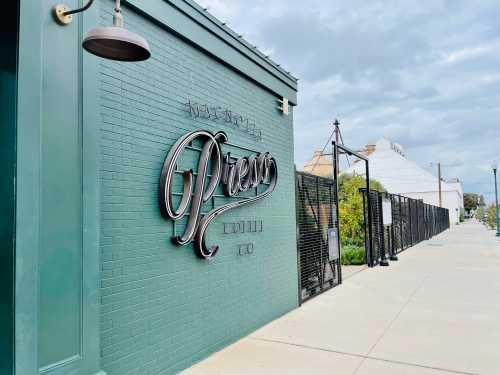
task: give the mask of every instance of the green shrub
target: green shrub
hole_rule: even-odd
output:
[[[350,245],[346,245],[342,247],[341,260],[342,265],[361,265],[365,264],[365,248],[363,247]]]
[[[492,229],[496,228],[496,208],[495,204],[492,204],[488,207],[487,212],[486,222],[489,228]]]
[[[343,244],[358,246],[364,246],[365,238],[364,228],[365,226],[364,220],[363,197],[358,189],[366,187],[366,181],[364,177],[359,175],[353,175],[344,173],[339,176],[339,206],[340,236]],[[371,190],[385,191],[384,188],[377,180],[370,180]]]

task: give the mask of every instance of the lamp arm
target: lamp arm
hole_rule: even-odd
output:
[[[67,11],[62,14],[65,16],[66,16],[82,12],[87,10],[93,4],[94,0],[89,0],[87,3],[87,4],[80,8],[72,10]]]

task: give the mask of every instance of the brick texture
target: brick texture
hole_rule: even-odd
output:
[[[101,345],[102,367],[110,375],[138,375],[175,373],[292,309],[297,306],[297,277],[295,223],[292,115],[283,117],[276,108],[276,96],[169,32],[129,9],[125,9],[127,27],[147,38],[152,48],[152,58],[146,62],[129,64],[102,60],[100,64],[101,206]],[[279,172],[278,186],[271,197],[258,203],[225,213],[210,226],[207,242],[219,244],[222,248],[213,260],[206,261],[196,258],[192,246],[176,247],[170,241],[175,225],[160,215],[157,199],[159,176],[164,159],[172,144],[185,133],[200,129],[227,132],[230,142],[261,151],[271,151],[278,162]],[[188,100],[224,107],[254,120],[258,128],[262,129],[262,142],[233,125],[190,116],[185,104]],[[240,220],[262,220],[262,233],[224,234],[224,224]],[[99,5],[103,24],[108,24],[112,16],[112,3],[102,0]],[[238,244],[254,243],[254,254],[242,256],[238,254]],[[247,151],[225,148],[237,156],[250,155]],[[217,198],[216,205],[223,204],[227,198]]]

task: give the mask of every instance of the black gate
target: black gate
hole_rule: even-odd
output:
[[[372,267],[378,265],[383,257],[384,242],[383,231],[383,227],[381,230],[381,223],[379,220],[381,214],[378,202],[378,192],[374,190],[371,190],[369,196],[367,193],[366,195],[367,189],[363,189],[359,190],[363,197],[364,218],[365,226],[365,249],[367,256],[367,264]],[[368,204],[370,199],[371,205]]]
[[[341,272],[338,234],[337,203],[337,188],[334,180],[312,175],[302,172],[296,172],[296,184],[297,236],[297,243],[299,275],[299,299],[301,303],[341,283]]]

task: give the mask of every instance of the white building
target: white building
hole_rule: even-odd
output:
[[[380,182],[389,193],[398,194],[416,199],[421,199],[426,203],[439,206],[439,190],[438,178],[412,161],[406,158],[401,146],[390,141],[388,139],[382,138],[374,144],[367,145],[362,153],[369,158],[370,177]],[[463,192],[461,182],[457,179],[446,181],[442,179],[441,183],[442,199],[442,207],[449,208],[450,219],[450,223],[455,224],[459,223],[459,217],[463,207]],[[345,173],[355,173],[359,175],[365,175],[365,169],[364,163],[356,162],[349,168],[343,171]]]

